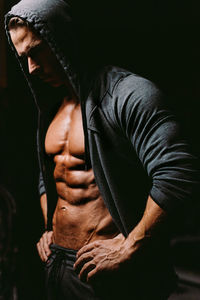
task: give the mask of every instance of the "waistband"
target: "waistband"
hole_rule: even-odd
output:
[[[66,252],[70,254],[74,254],[77,255],[75,254],[79,251],[77,250],[75,250],[70,248],[66,248],[61,246],[54,243],[55,244],[51,244],[50,247],[51,250],[61,250]]]
[[[75,262],[76,258],[76,255],[78,251],[73,249],[63,247],[59,245],[55,244],[51,244],[50,247],[51,252],[52,252],[51,256],[55,256],[53,255],[56,254],[60,256],[61,256],[69,261],[69,260]]]

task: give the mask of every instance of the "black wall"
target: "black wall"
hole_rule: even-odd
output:
[[[194,149],[198,154],[200,149],[199,133],[200,69],[200,54],[199,31],[200,20],[198,8],[198,1],[186,1],[176,0],[160,1],[146,0],[129,1],[125,0],[120,3],[112,0],[108,1],[74,1],[74,14],[81,24],[81,34],[82,56],[89,64],[91,59],[95,62],[113,64],[127,68],[152,80],[160,86],[169,97],[169,102],[179,118]],[[39,205],[39,200],[37,190],[38,170],[36,148],[36,134],[37,114],[33,100],[13,54],[7,45],[8,87],[0,90],[0,137],[1,141],[0,152],[0,182],[8,189],[15,199],[17,204],[17,231],[16,238],[19,250],[18,257],[19,271],[18,282],[20,294],[20,299],[42,299],[36,293],[42,293],[43,276],[41,270],[41,265],[35,249],[35,245],[42,231],[43,223]],[[199,214],[200,202],[198,197],[187,210],[183,212],[176,225],[174,236],[199,236],[200,228]],[[185,251],[174,253],[174,260],[180,264],[185,258]],[[17,1],[6,1],[6,11]]]

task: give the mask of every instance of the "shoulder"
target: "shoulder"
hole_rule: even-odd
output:
[[[111,71],[110,77],[115,78],[114,83],[110,84],[110,88],[108,89],[110,97],[110,104],[112,107],[114,112],[120,115],[123,111],[129,114],[132,112],[137,113],[146,113],[150,114],[158,110],[168,109],[167,101],[165,96],[155,83],[141,76],[127,71],[117,73],[117,75]]]
[[[114,97],[126,99],[128,96],[131,100],[135,100],[137,102],[143,102],[147,105],[147,102],[154,102],[159,99],[163,97],[163,94],[159,88],[151,81],[136,74],[131,73],[127,76],[120,79],[116,84],[113,90],[112,96]]]
[[[122,101],[128,97],[133,101],[135,98],[135,100],[144,102],[149,101],[156,101],[156,99],[163,98],[163,94],[156,84],[149,80],[143,77],[125,69],[114,66],[105,66],[99,74],[98,80],[102,89],[106,92],[108,92],[111,97],[119,99]]]
[[[109,66],[108,65],[101,73],[99,78],[101,78],[100,83],[99,104],[104,113],[108,120],[112,120],[114,124],[121,127],[122,123],[126,124],[130,121],[136,121],[141,118],[143,119],[147,119],[158,113],[166,112],[167,106],[165,97],[160,90],[154,83],[147,79],[143,77],[121,68]]]

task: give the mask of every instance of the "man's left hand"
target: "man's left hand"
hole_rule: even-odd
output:
[[[83,247],[78,251],[77,255],[77,259],[74,265],[75,270],[79,274],[79,278],[83,281],[89,282],[89,281],[94,279],[98,275],[108,272],[111,272],[119,269],[125,263],[130,260],[131,256],[130,248],[129,247],[124,236],[120,233],[118,236],[112,239],[95,241]]]

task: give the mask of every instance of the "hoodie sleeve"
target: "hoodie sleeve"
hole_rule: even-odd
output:
[[[188,143],[181,137],[180,127],[173,115],[167,108],[163,94],[158,89],[154,84],[147,80],[136,76],[129,76],[119,81],[115,88],[113,95],[115,97],[114,108],[117,125],[131,142],[134,148],[135,152],[142,164],[147,176],[151,178],[152,185],[149,193],[153,200],[161,207],[167,211],[171,211],[190,199],[194,191],[199,184],[199,178],[198,159],[190,152]]]

